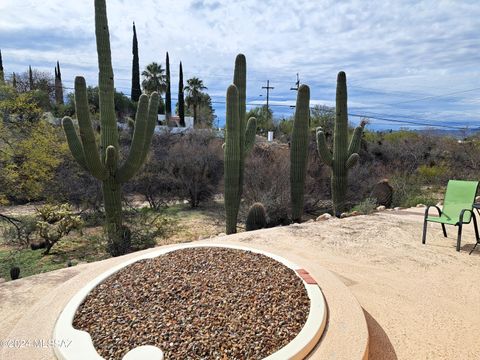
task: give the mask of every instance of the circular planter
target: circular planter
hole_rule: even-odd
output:
[[[55,347],[55,353],[58,359],[66,360],[103,359],[96,351],[90,335],[84,331],[75,329],[72,325],[77,310],[90,292],[98,285],[115,273],[129,265],[141,260],[154,258],[176,250],[199,247],[218,247],[242,250],[264,255],[273,259],[296,272],[303,283],[310,301],[309,314],[303,327],[294,339],[274,353],[265,358],[269,360],[302,359],[306,357],[318,342],[325,328],[327,316],[327,307],[322,293],[317,283],[307,272],[288,260],[270,253],[242,246],[236,246],[209,244],[201,244],[195,245],[185,244],[166,248],[136,257],[113,268],[97,277],[77,292],[62,311],[56,322],[54,332],[54,340],[72,340],[69,347]],[[149,359],[163,359],[162,350],[149,344],[132,349],[122,358],[126,360]]]

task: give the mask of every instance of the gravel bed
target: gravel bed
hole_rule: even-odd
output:
[[[308,317],[310,301],[303,283],[293,270],[266,256],[242,250],[211,247],[198,247],[177,250],[155,258],[136,262],[119,271],[94,288],[78,309],[73,322],[74,327],[88,332],[98,353],[106,359],[120,359],[130,350],[141,345],[154,345],[163,350],[166,359],[262,359],[286,345],[300,332]]]

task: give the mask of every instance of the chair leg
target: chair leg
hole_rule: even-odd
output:
[[[443,224],[441,224],[444,236],[445,237],[447,237],[447,232],[446,231],[445,224],[441,223]]]
[[[423,231],[422,244],[425,244],[426,242],[427,225],[427,221],[425,218],[424,222]]]
[[[459,223],[458,236],[457,240],[456,251],[459,252],[460,250],[461,241],[462,229],[462,223]]]
[[[475,234],[477,243],[480,241],[478,228],[476,218],[474,214],[472,212],[472,216],[474,225]]]
[[[475,250],[476,246],[480,244],[480,242],[477,242],[469,253],[470,256],[474,250]]]

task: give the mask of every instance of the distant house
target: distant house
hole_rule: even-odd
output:
[[[166,118],[165,114],[158,114],[158,125],[162,126],[175,127],[180,127],[180,118],[177,116],[171,116],[169,122],[169,124],[166,124]],[[185,116],[185,127],[183,128],[187,129],[194,128],[194,124],[193,117]]]

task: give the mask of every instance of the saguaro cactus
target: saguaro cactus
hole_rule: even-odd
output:
[[[361,122],[360,126],[355,129],[349,145],[348,144],[348,122],[346,74],[343,71],[338,73],[337,79],[336,100],[336,113],[334,133],[333,153],[328,149],[324,132],[321,128],[317,128],[316,135],[318,153],[325,164],[331,167],[331,183],[333,207],[334,215],[339,216],[345,209],[345,201],[348,184],[348,170],[356,164],[359,158],[358,152],[360,147],[361,139],[365,122]]]
[[[119,167],[118,160],[118,133],[114,105],[114,80],[112,67],[108,25],[105,0],[95,0],[95,18],[96,38],[99,68],[99,87],[100,107],[101,141],[100,149],[97,148],[95,136],[90,119],[85,78],[76,76],[75,83],[75,100],[76,112],[80,133],[80,139],[77,134],[71,118],[67,117],[63,118],[63,126],[71,153],[81,166],[102,182],[106,220],[106,227],[109,243],[109,252],[114,256],[126,253],[130,246],[129,231],[122,223],[121,184],[127,181],[139,170],[147,155],[155,125],[159,100],[158,93],[153,93],[149,99],[147,95],[140,96],[135,123],[135,128],[129,154],[124,163]]]
[[[306,85],[301,85],[298,90],[297,97],[290,153],[290,172],[291,194],[292,220],[296,222],[300,221],[303,214],[304,196],[304,188],[306,171],[308,156],[308,143],[309,121],[310,114],[309,112],[310,88]]]
[[[226,234],[236,233],[236,226],[239,207],[243,190],[243,178],[245,159],[246,155],[251,151],[255,140],[256,130],[256,118],[250,118],[246,126],[246,60],[244,54],[240,54],[236,56],[234,75],[234,84],[230,85],[227,91],[225,149],[224,171],[225,185],[226,232]]]

